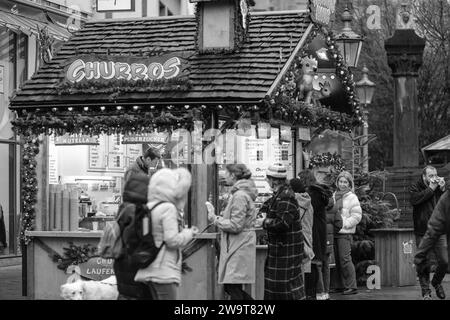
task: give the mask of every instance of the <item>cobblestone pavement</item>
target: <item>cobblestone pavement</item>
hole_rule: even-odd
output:
[[[27,300],[27,297],[22,296],[22,268],[21,264],[16,266],[0,267],[0,300]]]
[[[379,290],[368,290],[360,286],[358,294],[348,296],[344,296],[340,294],[331,294],[331,298],[334,300],[421,300],[420,289],[418,284],[414,286],[398,287],[383,287]],[[0,300],[27,300],[27,297],[22,296],[22,268],[20,264],[19,266],[0,267]],[[448,296],[446,300],[450,300],[450,274],[447,274],[443,282],[444,287]],[[433,299],[437,299],[433,289]]]

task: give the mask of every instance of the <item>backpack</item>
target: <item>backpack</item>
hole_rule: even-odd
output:
[[[98,245],[98,252],[100,256],[105,259],[119,259],[124,254],[122,241],[120,233],[120,229],[119,225],[117,221],[113,221],[111,222],[107,222],[103,231],[103,234]]]
[[[118,219],[118,223],[120,228],[123,247],[123,253],[132,268],[144,268],[151,264],[156,258],[164,243],[159,247],[156,246],[152,232],[152,226],[151,211],[164,202],[158,202],[150,211],[146,204],[127,204],[131,207],[127,210],[123,210],[123,214]]]

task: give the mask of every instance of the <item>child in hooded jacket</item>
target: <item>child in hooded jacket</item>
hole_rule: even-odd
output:
[[[178,295],[178,288],[181,282],[182,260],[182,253],[181,249],[187,245],[198,231],[197,227],[187,228],[184,227],[182,212],[187,200],[188,191],[191,185],[191,175],[189,171],[183,168],[171,169],[164,169],[158,171],[151,177],[148,189],[148,201],[147,205],[150,210],[154,208],[151,213],[153,238],[154,237],[155,245],[161,248],[155,260],[148,267],[138,270],[134,280],[138,282],[150,283],[155,290],[158,300],[176,300]],[[157,206],[159,202],[164,202]]]

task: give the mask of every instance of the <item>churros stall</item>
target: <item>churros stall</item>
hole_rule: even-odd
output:
[[[193,182],[184,216],[186,224],[198,226],[201,231],[208,226],[205,203],[209,197],[219,206],[224,194],[217,175],[226,163],[237,161],[248,163],[260,190],[260,203],[270,194],[264,181],[264,170],[272,161],[285,162],[293,178],[303,167],[301,154],[305,128],[349,130],[362,122],[353,91],[354,84],[338,50],[333,36],[327,29],[322,10],[323,1],[311,1],[311,7],[301,11],[252,13],[246,0],[197,1],[195,16],[89,21],[64,44],[49,62],[42,65],[34,76],[13,97],[10,108],[16,113],[14,127],[23,144],[22,173],[22,223],[21,238],[27,273],[27,294],[34,299],[59,299],[59,286],[75,271],[87,279],[100,279],[110,276],[112,262],[96,257],[96,248],[106,222],[113,219],[121,200],[124,170],[150,145],[161,148],[166,166],[185,166],[192,172]],[[185,252],[185,261],[190,269],[183,276],[180,299],[219,299],[223,297],[216,280],[217,259],[215,245],[218,234],[208,228]],[[263,264],[258,264],[258,283],[250,289],[256,298],[261,298]],[[345,106],[332,107],[321,104],[334,96],[344,98]],[[336,67],[331,73],[316,74],[322,63],[331,63]],[[258,246],[259,259],[264,260],[265,246]],[[321,43],[320,50],[312,50],[311,43]],[[334,6],[325,8],[330,16],[334,10]]]

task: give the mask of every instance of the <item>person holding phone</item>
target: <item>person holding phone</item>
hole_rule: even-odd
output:
[[[243,164],[230,164],[226,166],[225,178],[227,183],[232,186],[229,199],[226,207],[220,215],[216,215],[214,207],[210,202],[206,202],[208,213],[208,220],[216,226],[217,226],[221,233],[220,252],[218,279],[219,284],[224,284],[224,289],[230,296],[232,300],[254,300],[251,296],[243,290],[243,284],[252,284],[255,282],[256,252],[256,234],[253,228],[254,222],[256,218],[256,211],[254,202],[258,194],[255,184],[251,178],[251,171]]]
[[[410,202],[413,208],[413,214],[414,232],[416,239],[416,246],[419,247],[427,229],[429,221],[434,209],[445,189],[445,182],[443,178],[438,177],[436,168],[427,165],[422,171],[422,175],[418,181],[410,187]],[[442,234],[437,240],[433,247],[438,266],[431,282],[432,285],[435,289],[437,297],[441,299],[445,299],[445,293],[441,283],[446,273],[448,264],[447,242],[446,235]],[[425,300],[431,300],[431,291],[429,287],[430,281],[430,265],[426,268],[422,268],[421,272],[418,272],[418,276],[423,298]]]

